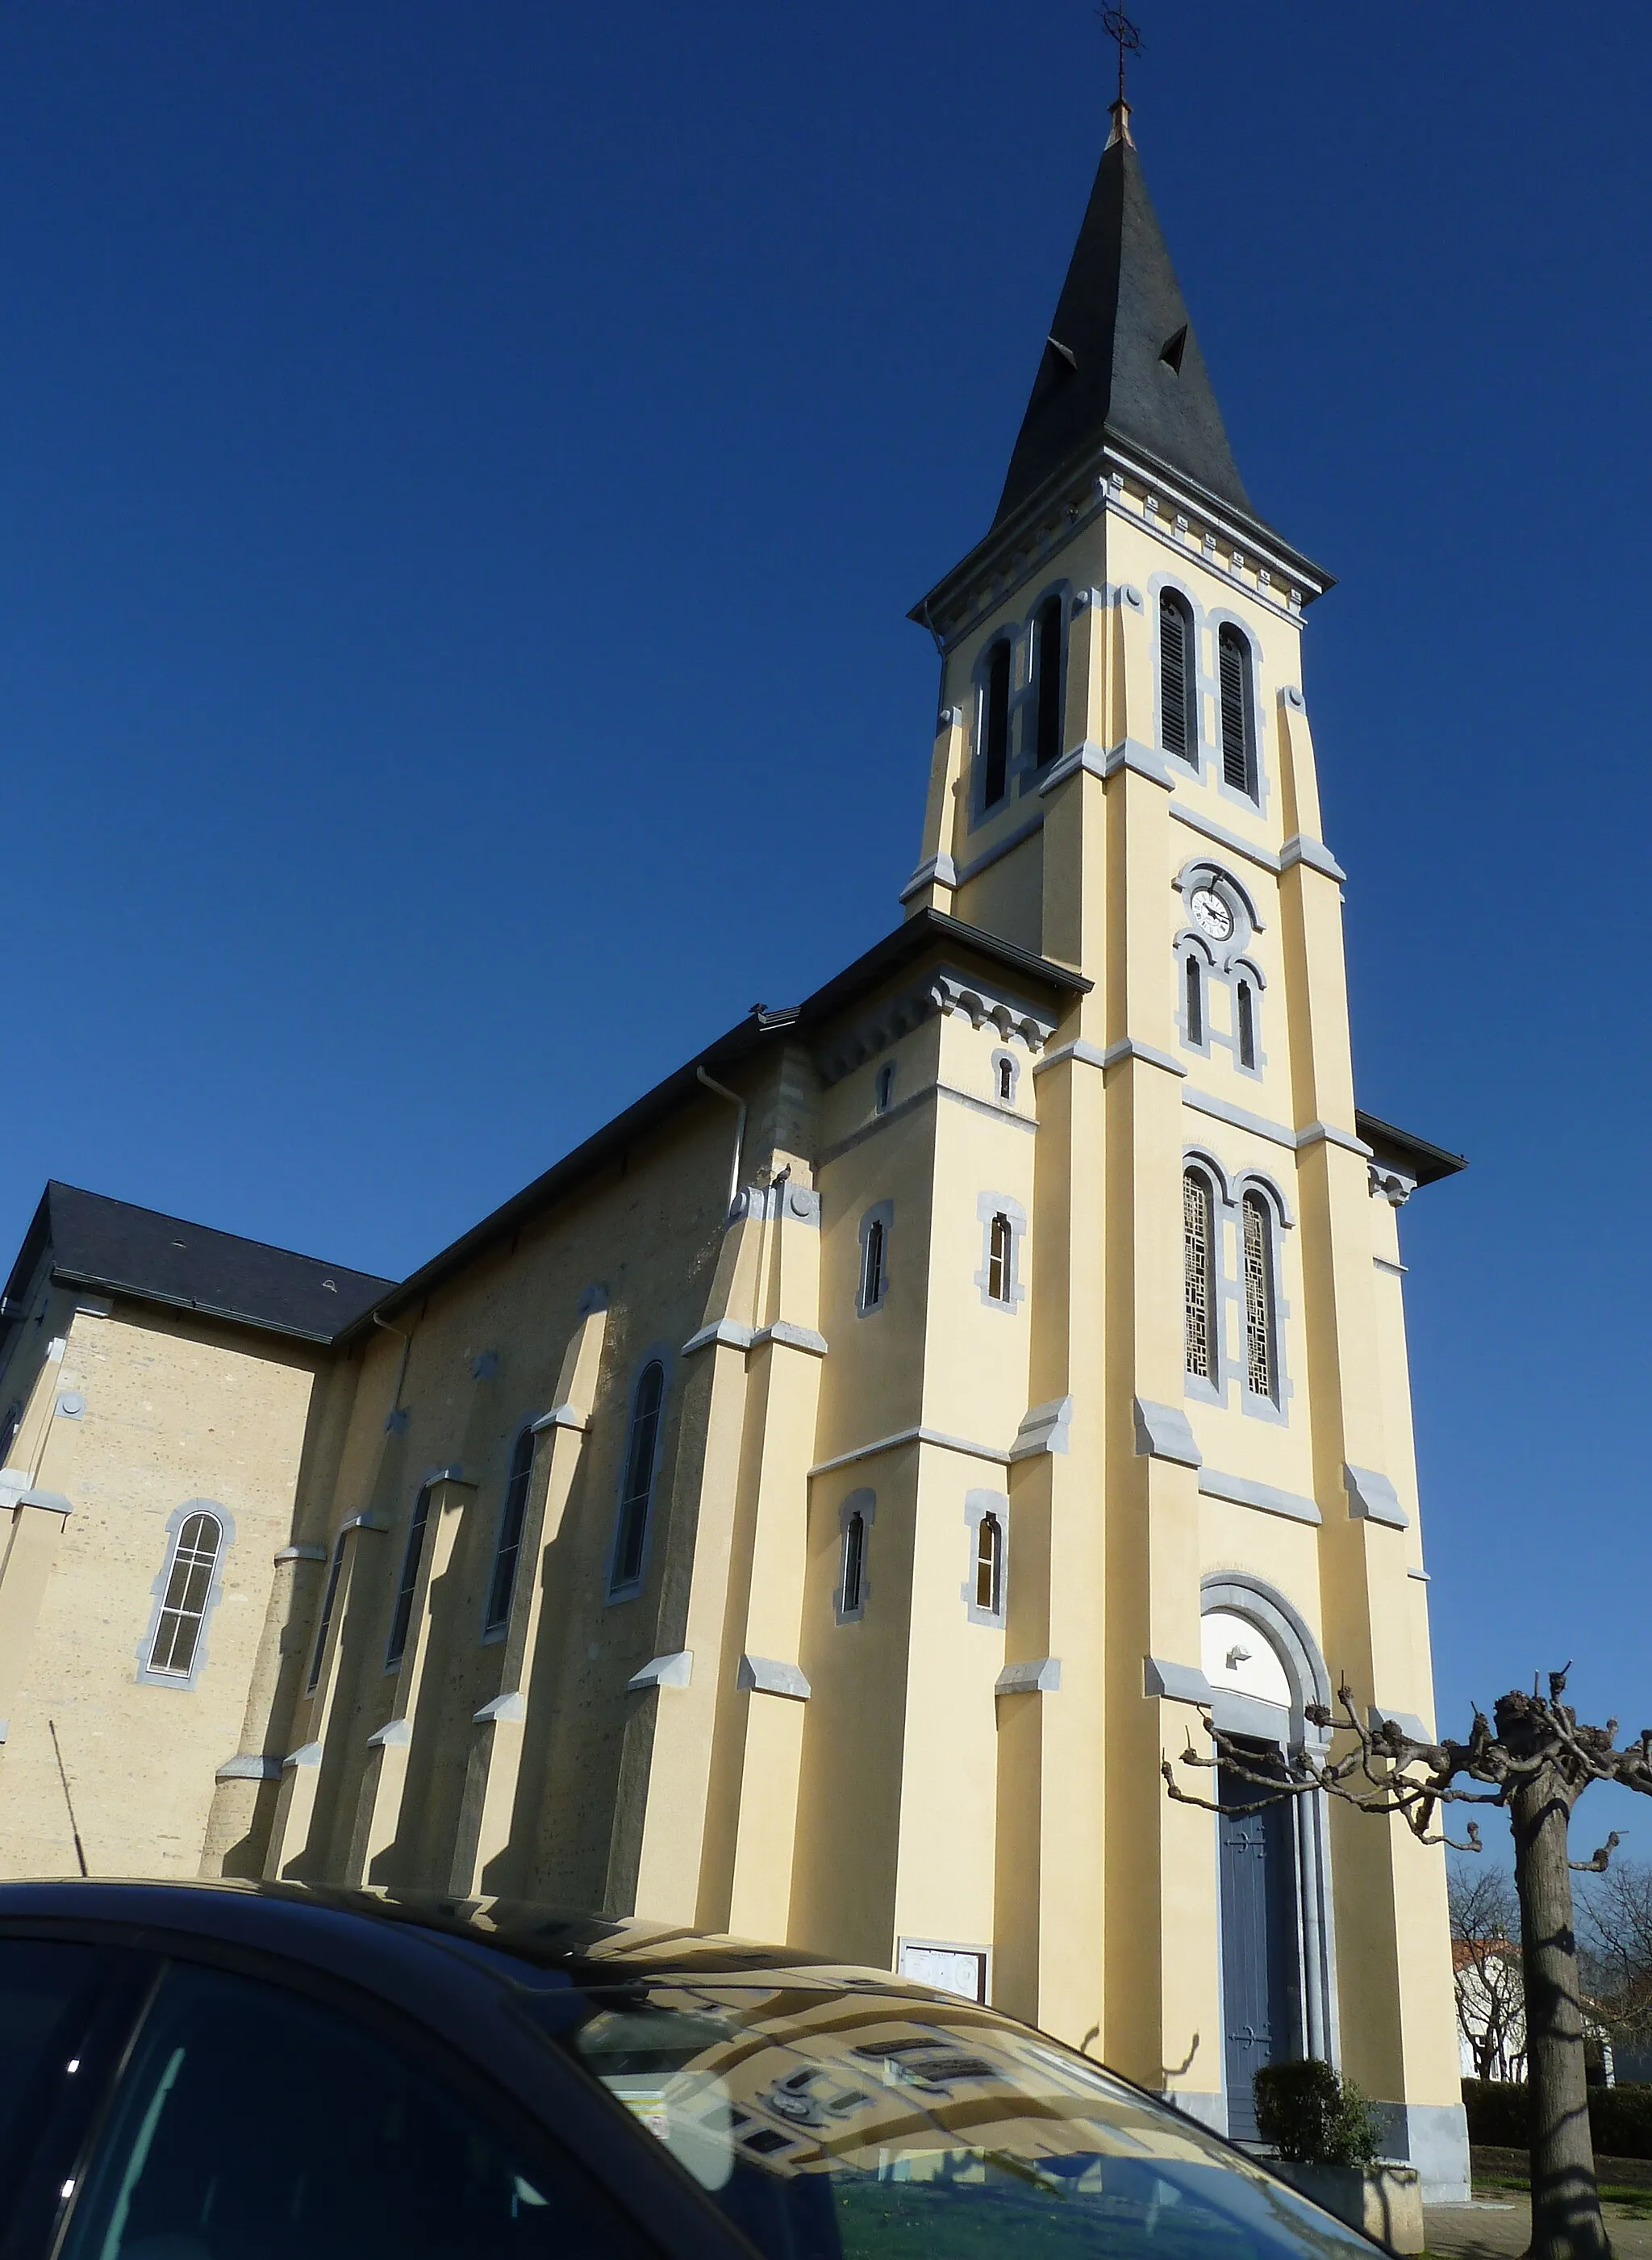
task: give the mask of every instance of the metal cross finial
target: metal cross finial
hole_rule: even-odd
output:
[[[1139,26],[1126,15],[1120,5],[1108,4],[1096,11],[1105,30],[1117,42],[1119,64],[1118,101],[1121,105],[1126,100],[1126,54],[1141,54],[1144,51]]]

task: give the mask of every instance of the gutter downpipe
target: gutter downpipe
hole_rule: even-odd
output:
[[[737,1093],[712,1078],[700,1063],[696,1069],[697,1082],[710,1091],[734,1105],[738,1111],[731,1174],[729,1211],[731,1214],[740,1193],[741,1161],[747,1111],[747,1102]]]

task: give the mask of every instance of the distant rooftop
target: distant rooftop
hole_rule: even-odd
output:
[[[13,1322],[27,1314],[21,1305],[47,1248],[54,1277],[69,1284],[190,1311],[316,1342],[329,1342],[389,1292],[396,1283],[53,1181],[48,1183],[4,1291],[4,1319]]]

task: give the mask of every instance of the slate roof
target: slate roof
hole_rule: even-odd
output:
[[[994,524],[1011,517],[1049,479],[1108,436],[1138,446],[1233,509],[1255,516],[1233,454],[1211,381],[1131,139],[1117,135],[1104,152],[1013,453]]]
[[[13,1306],[26,1296],[43,1253],[49,1248],[53,1275],[67,1284],[210,1315],[315,1342],[328,1343],[390,1291],[395,1283],[51,1180],[46,1188],[5,1288],[4,1318],[11,1321],[25,1314]]]

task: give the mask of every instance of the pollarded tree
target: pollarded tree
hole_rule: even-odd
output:
[[[1227,1806],[1182,1789],[1168,1756],[1162,1766],[1170,1797],[1212,1812],[1248,1813],[1284,1799],[1325,1792],[1371,1814],[1398,1816],[1425,1844],[1453,1841],[1434,1828],[1442,1806],[1458,1803],[1503,1807],[1510,1814],[1520,1916],[1530,2106],[1531,2260],[1603,2260],[1609,2249],[1599,2206],[1588,2117],[1583,2018],[1570,1876],[1574,1870],[1605,1871],[1617,1835],[1583,1863],[1570,1860],[1569,1828],[1576,1801],[1592,1783],[1605,1780],[1652,1796],[1652,1727],[1623,1749],[1617,1746],[1618,1722],[1585,1726],[1563,1700],[1568,1672],[1550,1673],[1548,1695],[1513,1691],[1496,1701],[1491,1721],[1477,1708],[1467,1741],[1420,1742],[1390,1720],[1374,1729],[1362,1721],[1346,1683],[1339,1691],[1340,1713],[1311,1705],[1307,1717],[1337,1738],[1326,1751],[1308,1748],[1284,1760],[1259,1761],[1252,1746],[1206,1720],[1212,1752],[1186,1749],[1182,1764],[1226,1772],[1257,1787],[1255,1799]],[[1470,1819],[1460,1849],[1482,1849],[1477,1826]]]

